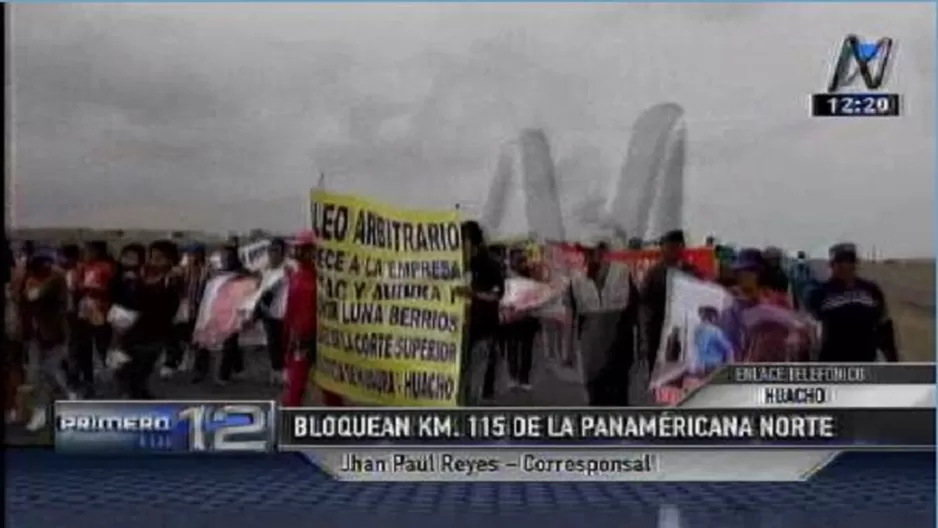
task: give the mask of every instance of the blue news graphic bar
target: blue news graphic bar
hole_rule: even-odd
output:
[[[99,453],[166,453],[267,452],[276,448],[276,403],[269,401],[144,401],[59,401],[55,403],[54,443],[56,450],[64,452]]]

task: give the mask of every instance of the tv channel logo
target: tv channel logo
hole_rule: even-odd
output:
[[[887,36],[875,41],[865,41],[854,35],[849,35],[844,38],[837,54],[828,88],[828,93],[838,93],[847,88],[855,87],[860,80],[868,91],[875,91],[883,89],[888,79],[894,46],[894,40]]]

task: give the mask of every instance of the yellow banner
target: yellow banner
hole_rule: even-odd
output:
[[[460,359],[465,302],[453,292],[456,286],[463,284],[463,262],[458,211],[412,211],[400,209],[357,197],[314,190],[311,194],[312,227],[318,233],[317,269],[318,277],[318,351],[314,383],[357,403],[393,406],[456,406],[459,389]]]

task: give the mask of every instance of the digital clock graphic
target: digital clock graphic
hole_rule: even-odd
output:
[[[894,117],[900,115],[901,98],[899,94],[889,93],[837,93],[833,94],[814,94],[811,101],[812,115],[816,117]]]

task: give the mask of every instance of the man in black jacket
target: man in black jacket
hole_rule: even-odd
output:
[[[893,325],[889,315],[885,297],[879,285],[872,281],[861,278],[857,275],[858,256],[855,244],[843,243],[833,246],[830,251],[831,278],[823,283],[811,293],[808,303],[809,312],[822,324],[822,337],[819,362],[873,362],[877,360],[878,350],[882,352],[889,362],[899,361]]]

